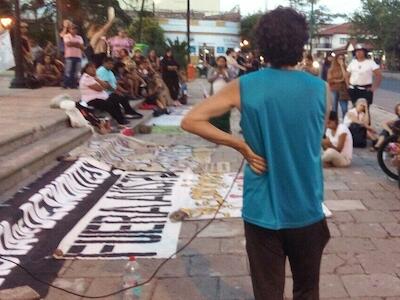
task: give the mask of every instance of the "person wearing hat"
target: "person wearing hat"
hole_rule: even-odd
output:
[[[382,74],[379,66],[373,60],[368,58],[368,51],[363,44],[357,44],[353,52],[354,58],[347,68],[348,76],[349,88],[349,92],[353,105],[354,105],[359,98],[364,98],[367,100],[368,106],[372,104],[373,100],[373,96],[374,92],[378,89],[381,83],[382,79]]]

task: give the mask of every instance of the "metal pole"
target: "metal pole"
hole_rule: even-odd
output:
[[[314,0],[311,0],[311,9],[310,26],[310,54],[312,54],[313,46],[314,28]]]
[[[24,59],[22,49],[21,29],[20,26],[21,22],[20,17],[20,11],[19,0],[14,0],[15,23],[14,30],[14,53],[16,66],[15,67],[15,76],[11,82],[10,88],[22,88],[26,87],[26,81],[24,75]]]
[[[190,45],[190,0],[187,0],[187,53],[188,61],[189,65],[191,63],[190,50],[191,46]]]

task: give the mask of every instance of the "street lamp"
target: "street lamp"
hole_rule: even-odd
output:
[[[14,15],[15,15],[14,38],[14,45],[15,65],[16,63],[15,70],[15,76],[11,82],[10,88],[26,88],[26,81],[24,75],[24,68],[23,63],[24,59],[22,51],[21,33],[20,22],[21,24],[20,15],[20,5],[19,0],[14,0],[14,6],[15,10]]]
[[[2,28],[7,29],[9,29],[11,27],[12,23],[12,19],[8,17],[4,17],[6,18],[0,18],[0,23]]]

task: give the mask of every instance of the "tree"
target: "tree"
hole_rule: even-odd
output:
[[[186,41],[184,41],[180,42],[178,38],[174,41],[170,40],[172,39],[167,39],[167,43],[168,47],[172,50],[175,60],[180,64],[181,69],[186,70],[187,68],[188,63],[187,58],[187,47],[188,45]]]
[[[255,28],[257,25],[262,15],[262,13],[260,12],[255,14],[246,16],[247,17],[242,18],[241,23],[241,29],[240,33],[242,40],[246,40],[250,42],[250,46],[253,47],[256,45],[255,32]]]
[[[333,13],[324,5],[318,5],[319,0],[288,0],[291,7],[305,14],[310,24],[314,26],[312,34],[316,33],[322,25],[331,24],[335,19],[339,18],[343,18],[347,17],[347,14]],[[314,8],[312,11],[312,7]]]
[[[11,1],[7,0],[0,0],[0,16],[11,16],[12,14],[12,6]]]
[[[380,49],[385,51],[388,68],[391,70],[399,70],[400,68],[400,1],[386,0],[361,0],[362,8],[352,16],[351,20],[354,25],[354,34],[359,40],[372,39],[375,46]]]
[[[140,40],[137,40],[138,42],[147,44],[150,48],[156,50],[157,54],[162,54],[165,52],[166,46],[164,32],[157,21],[153,18],[149,17],[144,17],[142,21],[142,35]],[[136,20],[129,26],[128,33],[132,38],[137,39],[137,35],[138,29],[140,22],[140,20]]]

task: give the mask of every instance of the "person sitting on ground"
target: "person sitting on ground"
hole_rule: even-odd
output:
[[[156,53],[156,52],[154,49],[150,51],[148,55],[148,59],[151,65],[151,67],[155,70],[153,71],[159,72],[161,71],[160,66],[160,60]]]
[[[132,59],[138,66],[139,64],[144,58],[144,56],[142,54],[142,50],[137,48],[136,50],[135,48]]]
[[[160,95],[160,89],[156,82],[154,81],[153,81],[149,83],[148,90],[148,94],[146,98],[145,102],[147,105],[156,106],[154,110],[153,116],[157,117],[163,114],[169,114],[169,112],[167,108],[167,104],[165,100],[166,99],[161,98]]]
[[[79,88],[81,96],[81,100],[82,106],[87,107],[91,107],[103,111],[107,112],[117,121],[119,126],[122,127],[130,123],[125,118],[121,110],[120,104],[117,97],[110,97],[106,91],[109,87],[109,84],[103,81],[96,77],[96,67],[94,63],[87,63],[82,70],[82,75],[79,84]]]
[[[349,128],[351,132],[353,137],[354,147],[358,147],[362,148],[366,147],[367,143],[367,139],[371,140],[375,144],[377,140],[376,131],[370,126],[368,106],[367,99],[361,98],[357,100],[354,109],[349,110],[345,116],[343,123]]]
[[[117,90],[118,84],[116,77],[112,71],[114,66],[114,62],[112,58],[106,57],[103,62],[103,65],[97,69],[96,74],[99,79],[103,81],[106,85],[106,91],[113,100],[121,104],[124,109],[126,117],[132,119],[139,119],[143,117],[143,115],[137,112],[130,106],[129,102],[129,98],[122,94],[127,90],[119,88]]]
[[[37,41],[33,39],[29,39],[29,43],[31,51],[32,59],[35,66],[36,66],[38,62],[42,60],[44,55],[44,49],[39,45]]]
[[[352,158],[353,148],[353,144],[352,135],[349,129],[343,124],[339,124],[338,115],[336,111],[331,111],[327,123],[326,137],[323,141],[322,144],[324,151],[322,158],[325,167],[346,167],[350,166]]]
[[[45,86],[58,86],[61,82],[62,74],[57,67],[54,61],[49,55],[45,55],[37,64],[36,69],[36,78]]]
[[[400,103],[395,106],[395,107],[394,111],[397,117],[398,118],[388,121],[384,122],[382,125],[383,129],[378,138],[378,140],[376,144],[371,148],[371,151],[375,151],[379,149],[387,138],[393,134],[393,129],[395,126],[395,124],[400,124]]]
[[[126,49],[121,49],[120,52],[120,61],[125,65],[126,69],[129,73],[130,79],[132,81],[131,84],[133,89],[132,93],[135,98],[140,98],[141,96],[141,91],[140,89],[145,87],[146,86],[146,82],[140,77],[137,70],[137,66],[135,62],[135,61],[130,58],[129,53]]]

